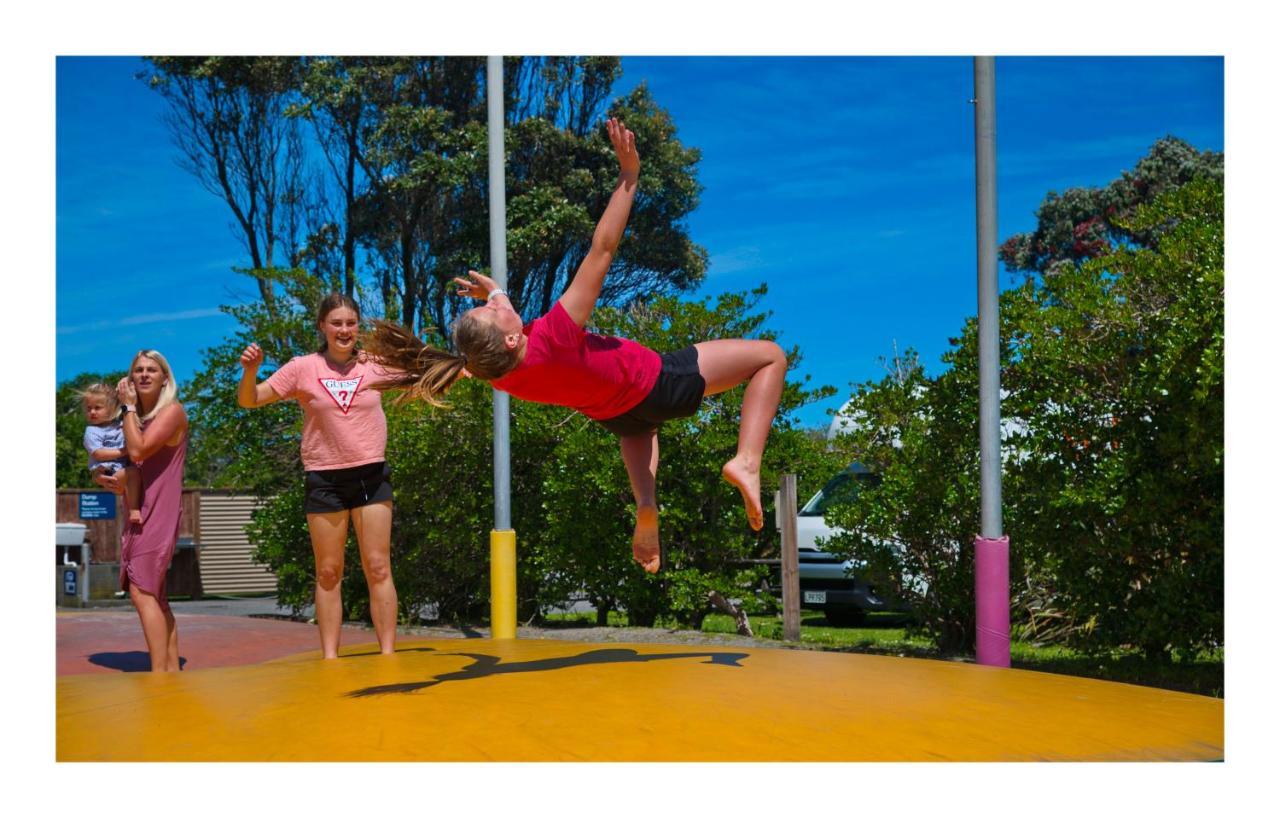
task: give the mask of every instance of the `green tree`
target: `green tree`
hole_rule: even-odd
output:
[[[262,270],[274,268],[277,250],[290,239],[286,226],[292,220],[287,210],[302,200],[303,150],[297,122],[285,115],[289,96],[298,83],[295,60],[287,57],[155,57],[148,59],[156,71],[143,79],[170,104],[166,120],[180,155],[179,163],[228,205],[248,255],[249,269]],[[260,299],[270,308],[274,297],[268,278],[257,278]],[[295,247],[283,248],[291,259],[296,252]]]
[[[361,242],[371,252],[386,315],[411,328],[442,326],[446,316],[431,311],[431,304],[443,303],[449,278],[460,273],[456,251],[468,247],[471,266],[478,265],[478,253],[488,234],[473,229],[484,203],[483,178],[486,171],[482,58],[419,57],[382,61],[355,76],[356,88],[368,102],[361,150],[358,157],[369,185],[357,204],[360,210]]]
[[[584,122],[598,123],[600,112],[586,119],[588,109],[578,106],[561,115],[570,121],[561,125],[553,119],[534,117],[513,124],[508,136],[508,213],[509,291],[517,308],[543,315],[568,284],[590,247],[591,237],[617,180],[617,165],[607,139],[600,127],[586,129]],[[706,252],[691,241],[684,219],[697,205],[701,189],[694,176],[700,153],[679,143],[673,121],[642,85],[609,107],[607,115],[621,118],[634,133],[642,159],[641,194],[636,198],[624,238],[601,292],[601,304],[625,305],[634,298],[688,290],[702,280],[706,266]],[[603,76],[587,88],[607,87],[617,74],[616,60],[594,60],[590,65]],[[604,100],[597,94],[593,98],[598,105]]]
[[[221,308],[238,321],[240,328],[214,347],[202,351],[202,367],[183,388],[181,395],[190,420],[191,441],[187,460],[187,482],[203,486],[241,489],[265,496],[281,491],[301,475],[300,447],[302,414],[294,401],[280,401],[254,410],[241,409],[235,398],[240,376],[239,355],[250,342],[258,342],[265,354],[262,379],[294,356],[318,350],[320,337],[315,326],[316,311],[327,292],[325,283],[298,269],[274,269],[245,272],[270,285],[277,293],[271,308],[259,301]]]
[[[841,448],[879,477],[826,513],[829,523],[845,531],[825,545],[832,552],[867,563],[863,575],[883,597],[914,610],[917,626],[946,651],[962,650],[973,644],[974,628],[972,538],[978,527],[979,508],[976,371],[966,366],[956,349],[943,358],[953,368],[937,378],[928,378],[912,350],[893,360],[889,373],[880,382],[869,381],[857,387],[847,411],[857,424],[838,441]]]
[[[1167,192],[1138,209],[1125,228],[1152,235],[1152,248],[1124,247],[1037,287],[1024,287],[1009,294],[1007,304],[1013,366],[1008,369],[1009,411],[1026,420],[1029,452],[1010,472],[1030,576],[1040,590],[1036,602],[1069,615],[1072,640],[1085,646],[1136,645],[1154,657],[1222,645],[1223,563],[1223,187],[1218,180],[1198,180]]]
[[[374,112],[370,96],[363,89],[374,80],[386,58],[320,57],[303,60],[301,97],[288,109],[291,115],[305,118],[313,124],[316,139],[341,199],[340,212],[326,211],[320,225],[310,233],[304,255],[312,262],[316,276],[332,280],[334,290],[354,297],[357,281],[357,243],[364,228],[360,223],[360,198],[369,187],[364,165],[365,135]],[[326,204],[328,196],[318,196]]]
[[[1008,270],[1029,275],[1049,273],[1109,254],[1118,247],[1151,247],[1156,235],[1133,220],[1138,208],[1153,201],[1162,194],[1194,180],[1222,180],[1224,169],[1222,152],[1199,151],[1185,141],[1169,136],[1157,141],[1132,170],[1124,172],[1120,178],[1101,188],[1070,188],[1061,194],[1050,192],[1037,211],[1037,226],[1034,231],[1014,235],[1002,244],[998,255]]]
[[[455,275],[488,265],[487,151],[484,59],[460,57],[337,57],[263,58],[154,58],[151,83],[171,104],[170,124],[186,167],[229,206],[246,241],[249,270],[302,266],[328,286],[352,294],[362,281],[381,297],[381,313],[412,328],[446,327],[460,309],[448,283]],[[616,164],[599,124],[606,113],[625,118],[645,156],[644,193],[633,206],[630,237],[621,247],[601,303],[622,304],[639,295],[678,292],[696,285],[706,270],[706,252],[691,241],[684,220],[696,205],[700,189],[695,180],[698,151],[680,145],[671,119],[643,87],[610,102],[609,92],[620,73],[620,60],[609,57],[509,57],[504,60],[508,210],[508,289],[517,307],[542,314],[564,289],[585,254],[616,177]],[[310,120],[326,174],[309,171],[297,124]],[[261,300],[270,306],[275,296],[269,276],[258,275]],[[272,249],[284,249],[284,261],[273,261]]]
[[[1146,238],[1080,264],[1064,264],[1001,295],[1004,522],[1011,536],[1016,620],[1031,638],[1064,641],[1094,651],[1132,645],[1152,656],[1186,655],[1222,644],[1223,408],[1223,237],[1221,180],[1200,177],[1142,204],[1116,228]],[[931,379],[913,362],[879,383],[863,384],[852,399],[856,427],[845,444],[883,479],[831,516],[847,533],[836,538],[832,550],[867,561],[876,584],[904,596],[919,612],[923,627],[946,649],[963,649],[972,643],[972,539],[978,528],[977,323],[970,319],[943,360],[950,368]]]

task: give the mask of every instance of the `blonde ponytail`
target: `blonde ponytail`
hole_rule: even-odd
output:
[[[465,363],[465,357],[427,345],[407,329],[395,323],[380,320],[374,322],[374,331],[364,339],[364,348],[367,355],[382,366],[398,374],[384,389],[405,389],[396,399],[397,404],[412,399],[424,400],[435,406],[448,407],[439,397],[452,386],[462,374]]]

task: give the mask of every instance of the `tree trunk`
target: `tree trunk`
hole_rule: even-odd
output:
[[[709,592],[708,599],[714,607],[734,617],[738,635],[754,637],[747,614],[742,608],[726,599],[718,592],[713,590]]]
[[[343,240],[344,284],[345,294],[349,297],[354,297],[356,264],[355,257],[356,236],[352,222],[355,205],[355,178],[357,161],[356,154],[358,147],[358,125],[354,125],[348,130],[347,141],[346,181],[344,188],[346,203],[345,231]]]
[[[402,305],[401,323],[411,332],[415,331],[415,316],[417,308],[417,290],[416,273],[414,269],[413,253],[414,247],[412,228],[406,224],[406,229],[402,230],[400,243],[403,287],[402,292]]]

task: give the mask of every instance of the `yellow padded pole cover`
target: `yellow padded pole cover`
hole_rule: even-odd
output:
[[[491,626],[493,639],[516,639],[516,534],[514,530],[491,530],[490,538],[491,570]]]

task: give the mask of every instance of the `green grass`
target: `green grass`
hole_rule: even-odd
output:
[[[1014,668],[1078,676],[1181,691],[1221,698],[1224,694],[1224,656],[1222,650],[1170,663],[1150,661],[1138,651],[1115,651],[1101,656],[1085,654],[1065,647],[1041,645],[1015,640],[1011,644],[1011,663]],[[801,645],[817,649],[921,658],[956,660],[972,659],[972,654],[945,654],[937,650],[928,638],[907,635],[908,615],[888,612],[871,612],[862,626],[842,628],[830,626],[819,612],[801,611]],[[750,615],[749,619],[756,638],[782,641],[781,615]],[[567,614],[548,617],[546,627],[590,627],[595,625],[594,614]],[[732,617],[712,613],[703,621],[702,632],[734,634],[736,630]],[[610,612],[608,619],[610,627],[627,627],[625,614]],[[672,622],[660,622],[661,627],[676,627]]]
[[[552,629],[559,628],[580,628],[596,626],[596,618],[594,613],[553,613],[543,617],[541,627]],[[626,615],[612,610],[608,615],[608,627],[628,627],[629,623]]]
[[[1224,655],[1222,650],[1198,656],[1189,661],[1161,662],[1149,660],[1138,651],[1117,650],[1100,656],[1092,656],[1058,646],[1036,646],[1014,641],[1011,645],[1011,662],[1013,667],[1045,672],[1088,677],[1131,684],[1175,690],[1220,698],[1224,697]]]
[[[905,629],[910,618],[903,613],[869,612],[865,625],[855,627],[834,627],[829,625],[821,614],[802,610],[801,621],[801,643],[821,648],[915,656],[930,653],[932,649],[931,642],[923,637],[908,637]],[[753,633],[759,638],[781,640],[783,628],[782,617],[778,615],[749,615]],[[723,614],[711,614],[704,620],[702,631],[710,633],[737,633],[733,618]]]

